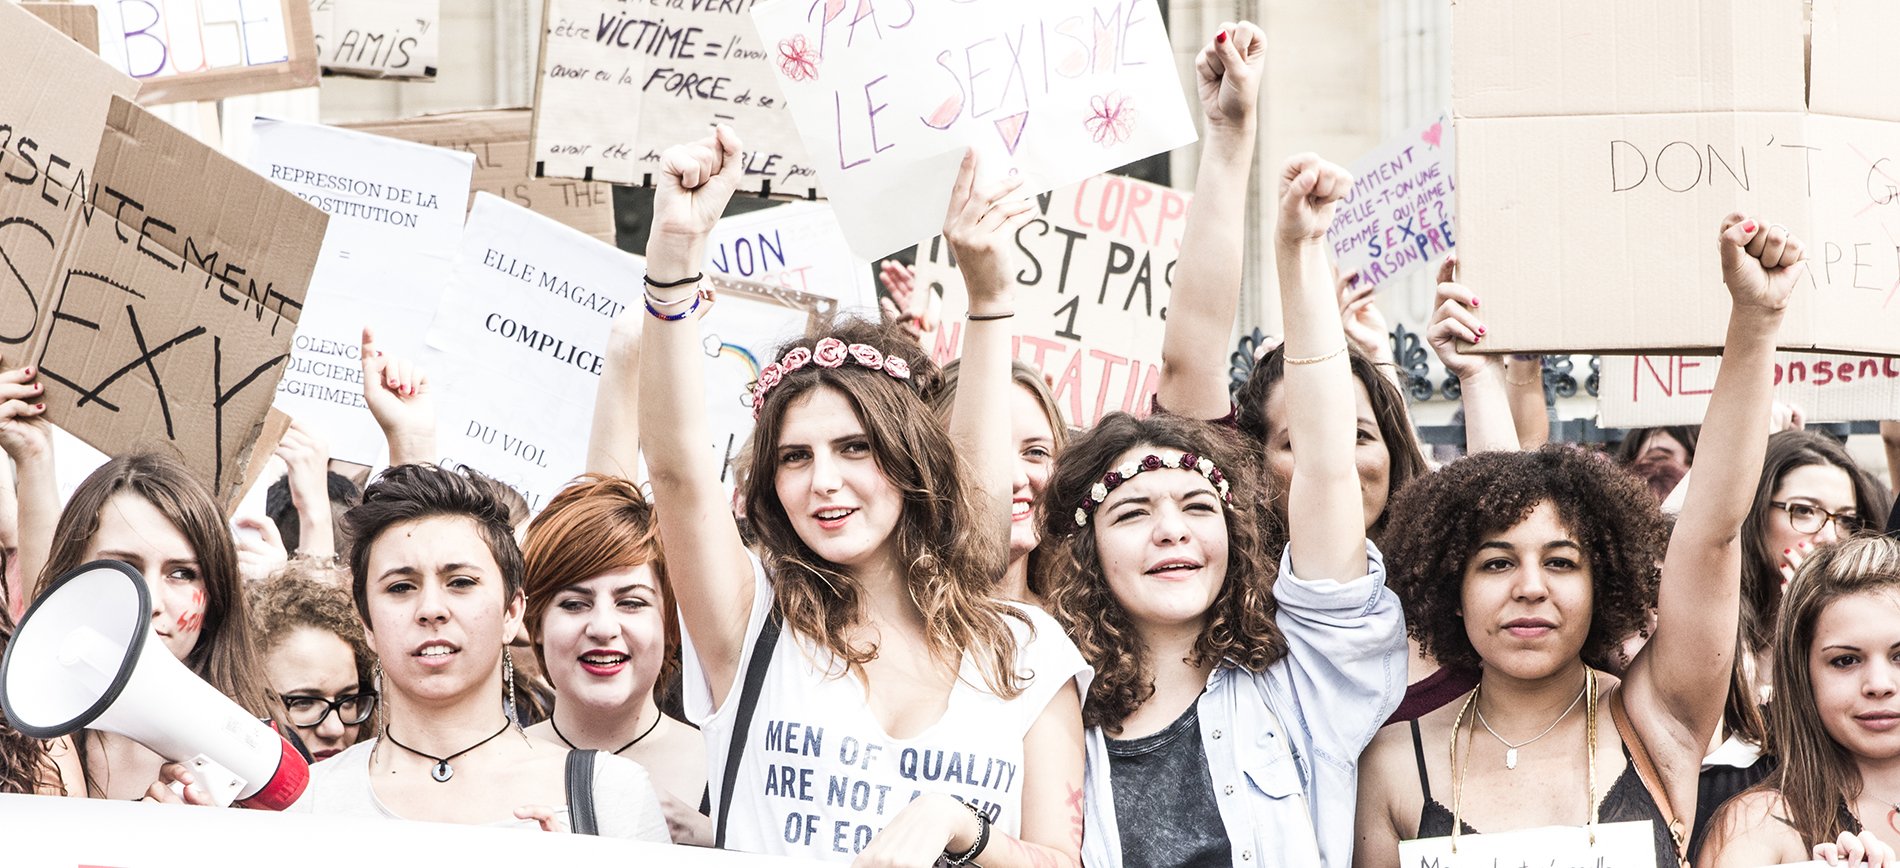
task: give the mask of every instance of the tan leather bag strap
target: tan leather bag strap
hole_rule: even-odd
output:
[[[1609,701],[1611,717],[1640,778],[1662,815],[1674,844],[1679,868],[1689,868],[1686,856],[1690,829],[1688,823],[1677,815],[1669,798],[1662,785],[1661,779],[1645,745],[1629,722],[1622,692],[1620,688],[1610,691]]]

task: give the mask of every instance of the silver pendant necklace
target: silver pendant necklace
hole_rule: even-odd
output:
[[[1477,708],[1474,702],[1474,708],[1478,722],[1495,738],[1507,747],[1505,764],[1506,770],[1514,770],[1516,765],[1520,748],[1530,745],[1546,736],[1573,711],[1582,700],[1588,688],[1588,683],[1568,707],[1539,734],[1525,741],[1513,743],[1506,739],[1490,726],[1483,716],[1481,708]]]

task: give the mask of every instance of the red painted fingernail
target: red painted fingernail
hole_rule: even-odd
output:
[[[1471,301],[1471,306],[1475,308],[1476,307],[1480,306],[1480,301],[1478,297],[1474,296]]]
[[[42,403],[35,405],[35,411],[42,411],[45,409],[45,405]]]
[[[1742,226],[1745,233],[1753,233],[1756,229],[1756,225],[1754,221],[1747,221]]]
[[[1216,41],[1218,43],[1223,43],[1227,40],[1227,35],[1225,31],[1222,31],[1217,34]]]
[[[1792,554],[1792,548],[1784,549],[1784,555]]]
[[[34,369],[30,367],[23,369],[23,375],[29,378],[34,377]]]
[[[1485,327],[1480,326],[1477,331],[1480,336],[1485,335],[1486,331]]]

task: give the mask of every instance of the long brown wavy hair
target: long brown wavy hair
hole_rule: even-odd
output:
[[[632,481],[613,476],[587,475],[576,480],[554,497],[528,527],[524,548],[526,611],[524,622],[531,633],[534,652],[545,672],[546,666],[542,641],[542,618],[561,589],[607,572],[624,570],[644,564],[651,566],[659,592],[664,656],[654,689],[671,684],[679,667],[680,639],[676,604],[666,570],[653,508]]]
[[[746,512],[773,578],[776,605],[787,626],[811,638],[853,668],[876,657],[875,644],[855,645],[844,640],[844,632],[859,621],[863,609],[862,590],[846,568],[823,559],[797,535],[778,497],[775,484],[780,436],[788,406],[819,387],[836,390],[849,404],[866,434],[877,468],[901,494],[904,507],[888,542],[903,568],[908,594],[923,615],[929,651],[947,662],[971,653],[991,693],[1010,699],[1022,691],[1024,678],[1015,670],[1016,640],[1006,618],[1028,619],[1018,611],[990,595],[1007,562],[1006,536],[999,521],[983,512],[981,496],[945,430],[939,426],[921,398],[937,385],[938,371],[915,342],[896,329],[848,318],[780,347],[775,360],[795,348],[811,349],[824,337],[870,346],[908,362],[911,377],[900,379],[849,360],[832,369],[811,362],[785,376],[764,398],[750,445],[749,472],[741,482]]]
[[[1127,611],[1111,591],[1101,565],[1095,527],[1078,528],[1072,518],[1076,508],[1123,454],[1140,446],[1192,453],[1210,459],[1230,480],[1231,501],[1223,509],[1228,538],[1228,562],[1224,583],[1207,613],[1190,662],[1200,666],[1211,660],[1259,672],[1285,656],[1288,647],[1274,617],[1277,609],[1272,593],[1277,561],[1267,550],[1263,528],[1275,525],[1252,446],[1226,428],[1162,413],[1141,420],[1117,411],[1072,441],[1059,459],[1037,514],[1049,555],[1047,603],[1095,671],[1083,709],[1084,724],[1118,734],[1122,722],[1154,694],[1153,665]]]
[[[143,498],[169,520],[191,545],[207,596],[200,637],[183,662],[194,673],[260,719],[275,717],[262,666],[262,653],[255,641],[233,539],[209,491],[174,457],[160,453],[137,453],[113,458],[90,474],[75,490],[58,519],[48,563],[34,585],[34,598],[57,576],[81,565],[87,548],[100,526],[100,515],[109,500],[123,492]],[[83,731],[73,738],[83,765],[87,746]],[[103,796],[88,774],[87,787]]]
[[[1852,805],[1861,793],[1862,782],[1856,760],[1826,732],[1817,706],[1809,665],[1819,617],[1836,600],[1863,593],[1900,590],[1900,541],[1881,536],[1862,536],[1819,549],[1804,562],[1785,591],[1779,625],[1772,644],[1774,701],[1767,708],[1772,737],[1781,757],[1778,769],[1757,788],[1778,790],[1790,815],[1786,819],[1806,843],[1833,841],[1843,830],[1838,819],[1843,804]]]

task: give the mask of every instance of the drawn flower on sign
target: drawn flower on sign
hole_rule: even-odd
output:
[[[1134,112],[1130,99],[1116,92],[1091,97],[1090,114],[1084,121],[1085,127],[1096,143],[1108,148],[1117,145],[1129,138],[1132,131]]]
[[[821,58],[803,35],[795,35],[779,42],[780,64],[781,72],[791,81],[803,81],[815,79],[818,72],[816,67]]]

